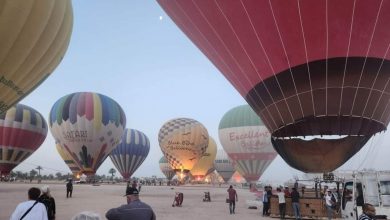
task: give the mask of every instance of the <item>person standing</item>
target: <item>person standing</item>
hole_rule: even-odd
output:
[[[262,216],[267,216],[268,214],[269,201],[267,191],[268,193],[268,187],[266,186],[264,187],[263,198],[263,209]]]
[[[72,179],[69,179],[68,183],[66,185],[66,191],[67,189],[66,197],[69,198],[67,197],[72,197],[73,186]]]
[[[279,204],[279,209],[280,219],[285,219],[286,205],[285,196],[284,192],[282,192],[281,188],[277,188],[277,193]]]
[[[46,208],[48,217],[48,220],[54,220],[55,218],[56,211],[55,200],[51,195],[50,193],[50,189],[48,185],[45,185],[41,187],[41,191],[42,193],[38,200],[40,202],[44,204]]]
[[[333,216],[333,211],[332,207],[334,202],[332,200],[332,194],[330,190],[327,190],[325,196],[324,195],[325,204],[327,212],[328,220],[331,220]]]
[[[374,206],[368,203],[364,203],[366,204],[363,204],[362,209],[363,209],[363,213],[360,215],[358,220],[373,220],[375,219],[376,211]]]
[[[267,212],[267,216],[271,215],[270,214],[271,203],[272,191],[272,186],[268,186],[267,188],[267,192],[268,200],[269,201],[268,206],[266,212]]]
[[[48,220],[48,218],[46,208],[43,204],[37,201],[41,193],[40,189],[36,188],[37,187],[33,187],[28,190],[28,201],[23,202],[19,204],[18,205],[12,214],[9,220]]]
[[[299,193],[296,188],[292,188],[291,196],[292,202],[292,207],[294,211],[295,219],[299,220],[301,219],[300,210],[300,206],[299,201],[300,197]]]
[[[235,189],[234,190],[232,185],[230,185],[229,189],[226,191],[228,192],[229,206],[230,214],[235,214],[235,202],[239,200],[238,199],[237,193]]]
[[[122,220],[127,219],[148,220],[155,220],[156,218],[155,214],[151,207],[145,203],[141,202],[139,199],[139,193],[137,189],[135,188],[129,188],[126,190],[127,204],[123,205],[117,208],[113,208],[107,211],[106,215],[105,215],[108,220]]]

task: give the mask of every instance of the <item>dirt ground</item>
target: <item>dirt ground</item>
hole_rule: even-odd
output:
[[[243,219],[247,220],[272,219],[261,217],[260,209],[247,209],[246,200],[254,200],[255,196],[247,189],[243,189],[237,188],[239,200],[236,204],[236,215],[229,215],[228,204],[224,203],[227,196],[227,186],[215,187],[206,185],[194,186],[188,186],[175,187],[163,186],[142,186],[140,195],[140,199],[150,205],[156,213],[157,219],[166,220],[184,219],[189,220],[228,219]],[[56,201],[57,211],[56,220],[69,220],[76,214],[82,211],[91,211],[99,213],[104,220],[105,214],[108,209],[119,206],[127,201],[124,196],[125,188],[125,184],[114,184],[95,186],[74,184],[73,198],[66,198],[65,183],[49,183],[52,195]],[[0,219],[5,220],[9,218],[18,203],[27,200],[27,192],[30,187],[39,187],[47,183],[36,184],[20,183],[0,183]],[[182,207],[171,207],[176,190],[184,193],[184,201]],[[204,192],[209,190],[212,202],[203,202]]]

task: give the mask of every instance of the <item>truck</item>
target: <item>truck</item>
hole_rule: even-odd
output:
[[[390,215],[390,171],[354,171],[351,178],[345,180],[343,189],[341,207],[341,215],[343,219],[356,220],[362,213],[362,205],[365,203],[369,203],[375,207],[376,211],[377,219],[387,219]]]
[[[362,207],[364,203],[369,203],[375,207],[376,211],[376,219],[388,219],[390,216],[390,171],[355,171],[347,173],[337,173],[329,176],[324,174],[322,179],[317,177],[315,180],[309,180],[315,183],[305,190],[300,192],[301,197],[300,202],[301,215],[307,218],[322,219],[326,219],[327,217],[323,196],[323,186],[328,186],[337,198],[337,204],[334,211],[333,217],[349,220],[358,220],[358,218],[362,213]],[[277,197],[273,197],[271,200],[271,217],[279,217],[278,202]],[[291,198],[286,197],[286,216],[294,216],[291,203]]]

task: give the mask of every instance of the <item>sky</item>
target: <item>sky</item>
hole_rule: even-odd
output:
[[[235,89],[189,39],[181,31],[154,0],[118,0],[114,1],[94,0],[73,1],[74,24],[70,44],[63,60],[50,77],[24,99],[20,103],[33,107],[47,119],[52,105],[62,96],[76,92],[96,92],[109,96],[121,105],[127,117],[127,127],[142,131],[149,137],[151,145],[149,155],[133,176],[163,176],[159,169],[158,162],[162,155],[158,142],[158,132],[162,125],[170,119],[181,117],[192,118],[200,122],[207,128],[209,133],[217,142],[218,148],[222,148],[218,139],[218,125],[223,115],[229,110],[246,102]],[[371,168],[380,170],[389,169],[386,161],[390,154],[389,144],[390,137],[389,133],[382,133],[371,139],[362,150],[339,169],[348,170]],[[29,171],[39,165],[43,167],[42,174],[61,172],[65,174],[70,171],[55,149],[54,139],[49,130],[46,140],[36,152],[14,169],[14,171]],[[284,181],[302,173],[290,167],[278,155],[260,179],[266,181]],[[109,175],[108,170],[114,166],[108,157],[97,171],[99,175]]]

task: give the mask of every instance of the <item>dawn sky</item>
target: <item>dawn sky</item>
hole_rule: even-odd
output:
[[[158,162],[162,155],[157,138],[160,127],[168,120],[179,117],[188,117],[199,121],[207,128],[209,133],[217,142],[218,148],[222,148],[218,139],[218,124],[223,115],[232,108],[247,103],[236,90],[201,52],[178,28],[154,0],[118,0],[114,1],[92,0],[73,1],[74,20],[73,31],[69,47],[63,60],[51,76],[21,102],[34,108],[47,118],[52,105],[61,97],[70,93],[87,91],[96,92],[109,96],[119,103],[125,112],[127,119],[127,127],[143,131],[150,138],[151,148],[149,155],[133,176],[163,176],[158,167]],[[385,161],[390,155],[389,142],[390,138],[388,132],[376,136],[354,157],[339,169],[349,170],[366,168],[389,169]],[[66,173],[71,172],[56,151],[53,136],[49,133],[43,145],[30,157],[13,170],[29,171],[39,165],[43,167],[42,174],[59,172]],[[300,172],[289,166],[278,156],[260,179],[265,180],[287,180]],[[97,173],[108,175],[108,170],[114,166],[108,157]]]

